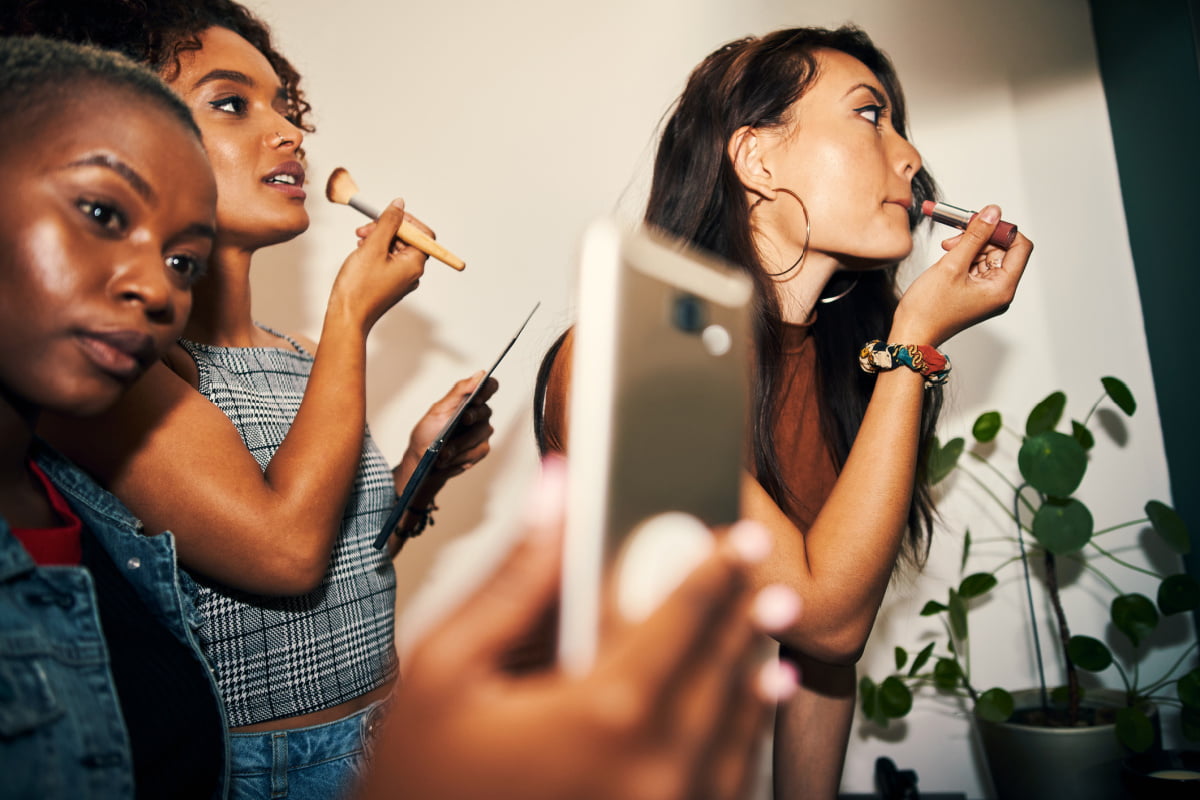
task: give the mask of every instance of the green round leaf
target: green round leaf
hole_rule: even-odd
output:
[[[930,442],[928,454],[927,469],[929,480],[932,485],[940,482],[953,471],[964,449],[965,441],[959,436],[947,442],[945,446],[940,446],[936,436]]]
[[[1114,377],[1109,376],[1101,379],[1102,384],[1109,398],[1128,416],[1132,416],[1136,409],[1136,402],[1132,394],[1124,382]]]
[[[907,663],[908,657],[907,651],[903,648],[898,646],[894,648],[894,654],[896,669],[898,671],[902,670],[906,663]]]
[[[1200,711],[1200,667],[1191,671],[1179,679],[1176,685],[1176,691],[1179,698],[1185,707]]]
[[[980,596],[986,593],[996,586],[998,582],[994,575],[990,573],[975,573],[964,578],[959,587],[958,591],[959,595],[965,599],[969,599]]]
[[[1078,551],[1090,541],[1094,530],[1092,515],[1085,505],[1076,499],[1061,500],[1050,497],[1037,511],[1032,521],[1032,532],[1037,541],[1050,552],[1059,555]]]
[[[1072,420],[1072,436],[1081,446],[1085,450],[1091,450],[1095,443],[1095,439],[1093,435],[1087,427],[1077,421]]]
[[[1157,605],[1164,615],[1170,615],[1195,609],[1200,606],[1200,583],[1186,574],[1178,574],[1167,577],[1160,585],[1157,594]]]
[[[952,588],[949,592],[949,602],[948,600],[950,626],[953,637],[961,641],[968,638],[967,609],[965,600]]]
[[[930,600],[925,604],[920,613],[920,616],[932,616],[947,610],[947,606],[936,601]]]
[[[1114,662],[1110,649],[1102,642],[1092,637],[1077,635],[1069,639],[1067,651],[1072,662],[1080,668],[1093,672],[1098,672],[1106,669]]]
[[[874,719],[877,712],[877,688],[875,682],[868,676],[863,676],[859,682],[859,689],[860,705],[863,715],[870,719]]]
[[[1058,432],[1050,431],[1026,438],[1018,454],[1018,466],[1023,477],[1036,489],[1044,494],[1056,497],[1068,497],[1079,487],[1087,468],[1087,454],[1074,438]]]
[[[928,661],[932,654],[935,644],[934,642],[930,642],[927,646],[920,651],[914,660],[908,674],[911,677],[915,676]]]
[[[1060,391],[1056,391],[1048,396],[1035,406],[1026,421],[1026,435],[1031,437],[1053,430],[1061,418],[1066,402],[1066,395]]]
[[[939,689],[948,690],[953,690],[957,686],[961,672],[958,663],[952,659],[940,658],[936,661],[934,668],[934,683]]]
[[[1119,596],[1111,602],[1111,617],[1115,626],[1129,638],[1135,647],[1157,627],[1159,617],[1154,605],[1146,596],[1137,593]]]
[[[1133,708],[1122,708],[1117,711],[1117,718],[1116,729],[1118,737],[1122,743],[1135,752],[1145,752],[1154,744],[1154,733],[1153,726],[1144,712]]]
[[[878,699],[880,709],[883,714],[890,718],[897,718],[902,717],[911,711],[913,699],[911,692],[901,679],[895,676],[890,676],[883,681],[879,688]]]
[[[1000,688],[993,688],[980,695],[975,706],[976,713],[981,719],[991,722],[1004,722],[1010,717],[1014,709],[1014,701],[1010,693]]]
[[[1185,524],[1180,516],[1173,508],[1153,499],[1146,504],[1145,511],[1155,531],[1172,549],[1181,554],[1188,554],[1190,550],[1190,538]]]
[[[984,443],[993,441],[1002,427],[1002,419],[999,411],[990,411],[981,415],[975,422],[972,428],[972,433],[975,439],[979,442]]]

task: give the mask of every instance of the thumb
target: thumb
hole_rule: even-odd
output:
[[[392,242],[405,218],[405,201],[401,198],[396,198],[385,208],[376,221],[373,228],[367,235],[362,246],[380,258],[389,252]]]
[[[553,456],[543,462],[542,474],[526,512],[526,532],[497,568],[484,582],[438,629],[437,635],[450,643],[474,664],[486,670],[500,664],[505,654],[538,624],[557,600],[561,574],[562,533],[565,504],[565,461]]]
[[[1001,217],[1001,211],[999,207],[993,204],[989,204],[972,217],[966,229],[950,252],[959,258],[963,265],[969,265],[987,244]]]

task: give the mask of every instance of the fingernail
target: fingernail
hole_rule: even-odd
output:
[[[985,222],[991,224],[999,221],[1001,217],[1001,211],[999,207],[995,205],[987,205],[980,213],[980,218]]]
[[[390,205],[402,211],[404,210],[405,206],[405,202],[403,198],[397,198],[392,201]]]
[[[785,628],[796,620],[800,612],[801,604],[799,596],[790,588],[781,584],[772,584],[760,590],[754,598],[752,609],[752,617],[761,629],[768,631],[777,631]]]
[[[775,658],[764,663],[758,672],[757,687],[761,697],[765,702],[776,703],[782,702],[793,696],[797,692],[799,681],[799,673],[791,663]]]
[[[772,548],[771,538],[765,527],[760,523],[750,520],[741,520],[730,527],[728,535],[731,546],[743,561],[751,564],[760,562],[768,556]]]
[[[554,529],[562,520],[565,507],[566,479],[566,464],[563,458],[555,456],[548,456],[542,460],[541,471],[525,511],[525,520],[528,525],[538,529]]]

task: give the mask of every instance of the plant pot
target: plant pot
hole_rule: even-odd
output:
[[[1129,798],[1153,798],[1157,800],[1192,800],[1200,796],[1200,751],[1166,750],[1132,756],[1124,760],[1122,774],[1123,783]]]
[[[1114,723],[1068,728],[1057,728],[1011,722],[993,723],[977,717],[975,721],[994,786],[996,800],[1123,800],[1121,767],[1124,759],[1133,754],[1117,740]],[[1093,689],[1088,691],[1083,705],[1093,708],[1118,708],[1124,705],[1124,694],[1113,690]],[[1041,694],[1038,689],[1013,692],[1016,711],[1040,707]],[[1144,709],[1154,725],[1156,742],[1160,741],[1158,715],[1151,706]]]

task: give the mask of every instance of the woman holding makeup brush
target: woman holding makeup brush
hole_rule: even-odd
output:
[[[899,295],[896,283],[897,263],[909,255],[922,201],[934,198],[935,185],[907,137],[904,97],[889,59],[861,31],[849,27],[836,30],[801,28],[730,42],[696,67],[661,135],[645,222],[721,255],[755,279],[757,301],[753,455],[743,486],[743,513],[768,525],[776,545],[758,580],[787,583],[801,595],[805,615],[789,630],[776,636],[801,669],[802,689],[776,716],[775,785],[777,798],[833,798],[837,792],[854,706],[855,670],[897,560],[920,564],[927,550],[934,516],[925,459],[950,365],[937,348],[956,333],[1003,311],[1012,300],[1033,245],[1021,234],[1006,251],[986,243],[1000,218],[997,206],[986,206],[965,232],[942,243],[947,253]],[[536,426],[544,449],[563,448],[571,340],[568,333],[546,357],[535,407]]]
[[[332,289],[319,346],[258,324],[252,314],[249,275],[257,250],[294,238],[308,227],[302,148],[308,110],[295,69],[273,48],[268,28],[235,1],[211,0],[146,4],[125,0],[84,5],[49,2],[30,7],[19,31],[46,33],[118,49],[155,68],[190,108],[200,127],[218,183],[217,234],[205,281],[196,286],[194,310],[181,339],[113,409],[97,421],[52,420],[45,434],[123,500],[153,532],[172,529],[203,620],[198,634],[219,683],[233,733],[233,796],[329,797],[344,788],[360,761],[396,674],[394,639],[395,576],[389,555],[371,545],[427,445],[482,376],[462,380],[417,424],[400,465],[392,471],[365,429],[365,339],[378,318],[418,285],[426,255],[392,238],[405,215],[402,201],[392,202],[341,268]],[[443,454],[431,481],[400,526],[420,531],[441,485],[488,453],[488,399],[497,386],[489,381]]]

